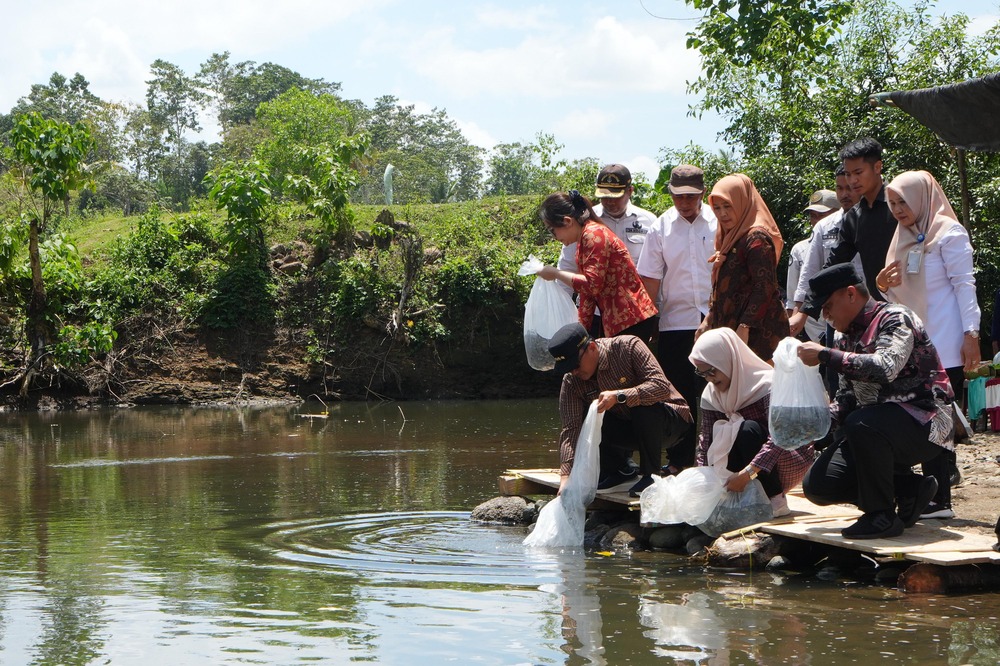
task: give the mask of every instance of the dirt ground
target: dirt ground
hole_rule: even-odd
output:
[[[961,483],[952,489],[952,503],[957,517],[946,522],[950,525],[970,528],[985,534],[993,534],[1000,512],[1000,432],[975,432],[969,441],[961,443],[956,447],[958,464],[962,477]]]

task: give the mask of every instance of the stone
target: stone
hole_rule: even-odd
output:
[[[659,550],[673,550],[683,548],[686,542],[684,535],[685,529],[683,525],[670,525],[656,528],[651,531],[648,537],[648,543],[651,548]]]
[[[617,526],[610,528],[600,541],[600,546],[609,550],[637,550],[641,549],[641,528],[637,525],[628,524]]]
[[[707,550],[709,565],[727,568],[762,569],[778,554],[778,545],[770,535],[757,532],[728,539],[721,537],[715,540]]]
[[[685,552],[690,555],[696,555],[703,552],[711,545],[714,540],[714,538],[699,532],[699,535],[692,537],[685,544]]]
[[[528,525],[536,520],[539,509],[535,503],[520,496],[501,496],[488,500],[474,508],[471,514],[473,520],[489,523],[511,525]]]

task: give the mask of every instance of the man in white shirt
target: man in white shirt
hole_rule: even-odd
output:
[[[809,291],[808,281],[824,267],[834,245],[839,241],[840,225],[844,214],[860,200],[860,194],[853,191],[849,185],[844,167],[840,166],[836,173],[836,196],[841,208],[814,224],[809,246],[809,251],[803,262],[794,294],[789,300],[794,300],[793,313],[789,316],[790,334],[795,337],[802,331],[808,316],[799,310]],[[859,274],[864,276],[859,255],[852,260]],[[827,345],[832,344],[832,340],[827,340]]]
[[[620,238],[628,249],[633,263],[637,263],[643,246],[652,226],[656,221],[656,216],[651,212],[632,204],[631,197],[634,191],[630,172],[623,164],[609,164],[602,168],[597,177],[594,198],[601,202],[593,207],[602,222]],[[565,270],[579,273],[576,258],[577,243],[563,246],[557,266],[558,270]],[[596,314],[591,335],[595,337],[603,337],[600,327],[599,313]],[[560,283],[567,291],[571,288]]]
[[[672,170],[668,190],[675,204],[656,221],[646,239],[637,267],[649,295],[658,305],[660,312],[657,358],[665,374],[693,409],[700,404],[700,395],[705,385],[688,359],[693,346],[695,332],[708,312],[711,289],[711,265],[707,261],[714,252],[717,221],[710,207],[702,205],[705,188],[703,170],[693,165],[679,165]],[[694,463],[695,428],[690,433],[669,451],[670,465],[675,472]]]
[[[799,241],[791,249],[789,259],[786,283],[786,308],[790,317],[795,311],[795,296],[799,284],[802,270],[815,238],[811,236]],[[823,189],[815,191],[810,197],[808,206],[803,210],[808,214],[813,229],[825,218],[837,213],[841,210],[837,195],[834,191]],[[807,317],[804,330],[809,341],[819,342],[825,331],[825,325],[813,317]]]

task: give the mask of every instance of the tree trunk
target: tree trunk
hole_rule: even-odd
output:
[[[47,340],[47,328],[45,320],[46,303],[47,299],[42,273],[39,246],[39,235],[40,223],[36,216],[31,218],[29,229],[29,258],[32,282],[31,293],[27,311],[28,325],[28,330],[30,338],[30,355],[28,361],[28,370],[21,388],[21,394],[25,395],[30,385],[35,364],[45,351]]]

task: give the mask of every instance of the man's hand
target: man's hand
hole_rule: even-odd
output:
[[[560,475],[560,482],[559,487],[557,492],[557,496],[562,493],[569,479],[569,475]]]
[[[816,366],[820,364],[819,353],[826,348],[816,342],[803,342],[798,349],[798,356],[803,363],[808,366]]]
[[[805,327],[808,317],[805,313],[795,309],[789,318],[790,337],[797,337]]]
[[[977,370],[982,359],[980,350],[979,339],[975,338],[970,335],[964,335],[961,351],[961,357],[963,361],[963,366],[965,371]],[[960,393],[961,386],[955,391]]]
[[[598,401],[598,412],[602,413],[612,408],[617,402],[618,391],[604,391],[599,394],[597,401]]]

